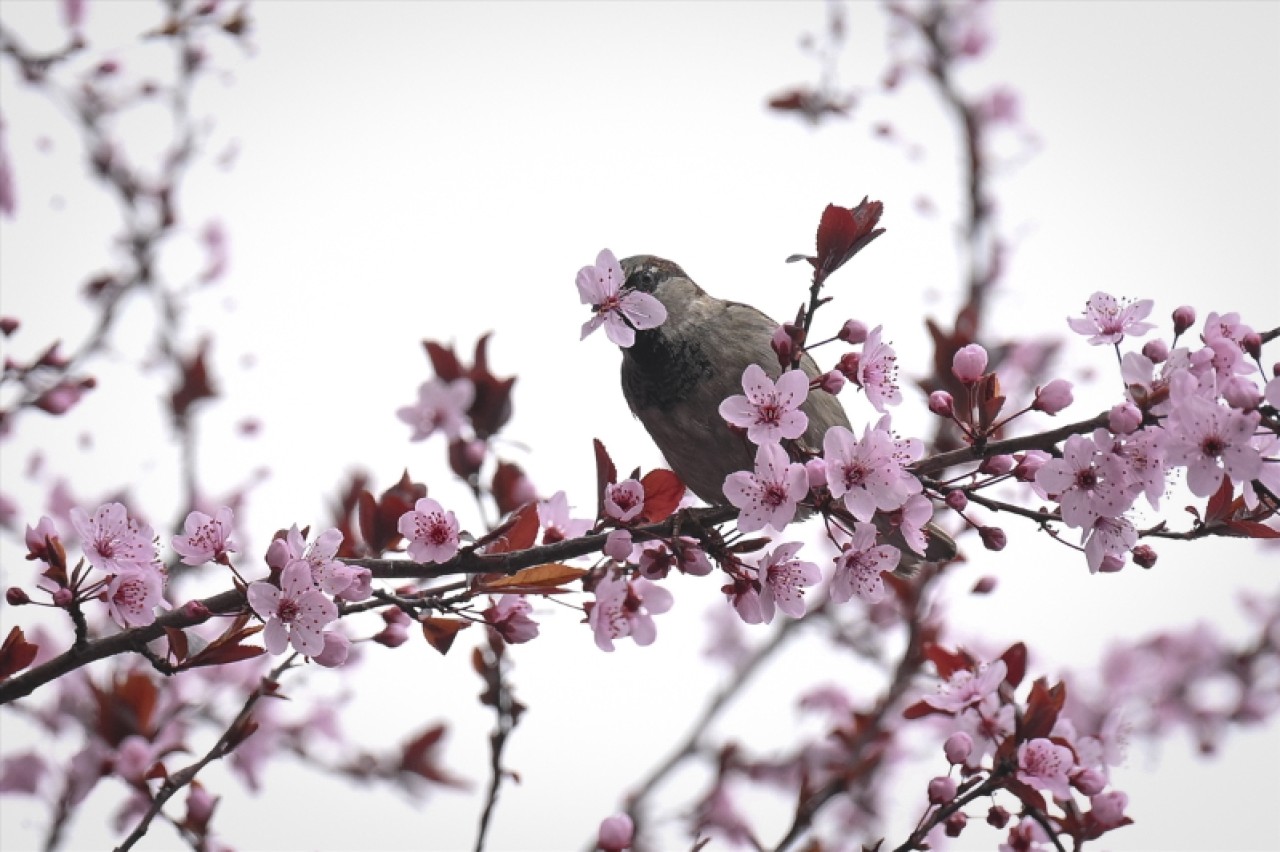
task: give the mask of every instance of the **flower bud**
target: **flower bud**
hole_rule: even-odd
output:
[[[324,648],[318,655],[312,658],[314,663],[327,668],[335,668],[344,664],[349,657],[351,646],[351,640],[344,634],[332,630],[323,634],[324,642]]]
[[[943,823],[944,831],[947,836],[952,838],[960,836],[967,823],[967,817],[965,813],[961,811],[957,811],[946,818]]]
[[[1003,530],[997,527],[991,526],[984,526],[979,528],[979,535],[985,547],[990,550],[995,551],[1003,550],[1007,543],[1007,537]]]
[[[1189,329],[1195,323],[1196,317],[1195,309],[1190,306],[1184,305],[1175,309],[1172,314],[1174,329],[1176,335],[1180,335]]]
[[[983,375],[988,363],[988,356],[986,350],[978,344],[969,344],[959,349],[953,358],[953,375],[960,381],[966,383],[976,382]]]
[[[185,603],[182,609],[184,617],[194,623],[201,623],[210,618],[212,614],[205,604],[198,600],[192,600]]]
[[[1123,402],[1115,406],[1109,411],[1108,426],[1111,432],[1123,435],[1132,434],[1142,423],[1142,412],[1132,402]]]
[[[1086,796],[1093,796],[1102,792],[1107,784],[1107,779],[1099,770],[1091,768],[1079,770],[1071,779],[1071,784]]]
[[[1016,461],[1012,456],[1002,454],[988,457],[982,460],[979,467],[979,472],[988,475],[998,476],[1010,473],[1016,466]]]
[[[973,744],[972,738],[967,732],[958,731],[951,734],[944,743],[944,753],[949,763],[955,765],[964,764],[972,752]]]
[[[836,368],[821,375],[818,380],[820,389],[832,395],[838,394],[843,388],[846,382],[844,375]]]
[[[808,478],[808,483],[811,490],[827,485],[825,461],[821,458],[814,458],[805,462],[805,467]]]
[[[1252,411],[1261,403],[1263,396],[1262,392],[1253,381],[1243,376],[1232,376],[1223,383],[1220,390],[1223,398],[1231,407],[1244,411]]]
[[[28,594],[21,587],[13,586],[6,589],[5,597],[6,603],[12,606],[17,606],[26,604],[30,602]]]
[[[1262,343],[1260,334],[1256,332],[1250,332],[1241,339],[1241,348],[1251,357],[1260,361],[1261,355],[1261,347]]]
[[[848,343],[856,345],[865,342],[868,334],[868,330],[865,324],[857,320],[851,319],[846,321],[840,330],[837,335],[839,339]]]
[[[850,380],[856,383],[858,382],[858,371],[860,363],[860,354],[856,352],[848,352],[840,358],[836,368]]]
[[[1033,409],[1054,415],[1070,405],[1073,400],[1071,383],[1062,379],[1054,379],[1042,388],[1038,388],[1033,404]]]
[[[634,838],[634,825],[630,817],[626,814],[617,814],[604,819],[600,824],[597,843],[598,847],[605,852],[621,852],[632,845]]]
[[[1144,544],[1135,547],[1132,551],[1132,556],[1136,565],[1145,569],[1149,569],[1155,566],[1158,557],[1156,551],[1148,545]]]
[[[953,510],[959,512],[964,510],[967,506],[969,501],[966,493],[958,488],[948,492],[944,500],[945,504]]]
[[[928,402],[929,411],[939,416],[948,418],[953,416],[954,412],[954,401],[951,394],[942,390],[931,392]]]
[[[940,776],[932,779],[928,785],[928,799],[931,804],[941,805],[951,801],[955,796],[957,789],[957,783],[949,777]]]
[[[389,624],[383,630],[371,637],[372,641],[389,648],[396,648],[404,644],[409,638],[407,629],[401,624]]]
[[[1027,482],[1033,482],[1038,472],[1051,457],[1048,453],[1038,450],[1029,450],[1023,454],[1015,455],[1018,463],[1013,472],[1014,476],[1020,481]]]
[[[989,810],[986,819],[987,823],[997,829],[1003,829],[1008,823],[1010,816],[1009,812],[1001,806],[993,805]]]
[[[785,366],[791,363],[794,351],[791,337],[786,331],[784,327],[780,326],[774,332],[771,339],[771,345],[777,357],[779,364]]]
[[[1142,354],[1154,364],[1158,364],[1162,363],[1168,359],[1170,350],[1168,345],[1163,339],[1155,338],[1146,343],[1141,350]]]
[[[1113,791],[1108,793],[1103,793],[1090,798],[1091,808],[1090,812],[1101,826],[1105,828],[1114,828],[1119,826],[1124,818],[1124,809],[1127,805],[1128,799],[1127,795],[1120,791]]]
[[[994,590],[997,584],[996,578],[991,575],[985,575],[976,582],[971,590],[971,594],[988,594]]]
[[[52,594],[52,601],[55,606],[62,607],[67,607],[72,603],[74,596],[70,590],[64,587],[60,587]]]

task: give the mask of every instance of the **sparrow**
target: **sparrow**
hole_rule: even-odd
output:
[[[620,384],[630,409],[643,425],[675,473],[693,493],[710,505],[729,505],[722,489],[726,478],[735,471],[753,470],[756,448],[742,433],[733,431],[718,411],[722,400],[742,392],[742,374],[749,365],[756,364],[775,382],[783,371],[770,342],[780,324],[750,305],[715,298],[696,285],[677,263],[650,255],[639,255],[620,260],[624,278],[621,292],[638,291],[653,295],[667,311],[667,320],[656,328],[636,331],[634,345],[623,349]],[[808,417],[808,427],[796,443],[811,454],[820,454],[827,429],[835,425],[851,428],[846,412],[833,393],[811,392],[800,408]],[[908,568],[919,561],[938,562],[955,558],[955,543],[931,523],[925,530],[929,544],[923,561],[911,552],[895,527],[877,517],[878,526],[899,549]],[[800,368],[811,381],[822,373],[808,352],[801,355]]]

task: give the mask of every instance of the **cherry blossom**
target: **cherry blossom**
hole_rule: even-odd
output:
[[[842,497],[849,512],[860,521],[869,521],[876,510],[891,511],[901,507],[911,495],[922,492],[920,481],[904,469],[909,460],[890,434],[878,424],[876,428],[866,427],[861,440],[855,439],[851,431],[841,425],[828,429],[823,443],[827,482],[833,496]]]
[[[305,560],[294,559],[281,571],[279,588],[265,581],[258,581],[248,585],[247,596],[250,607],[267,622],[263,635],[268,652],[279,655],[290,645],[297,651],[312,658],[325,651],[323,628],[338,617],[337,606],[313,584],[310,567]]]
[[[954,672],[935,694],[924,696],[923,701],[931,706],[940,710],[956,713],[976,704],[996,691],[1007,675],[1007,666],[1003,660],[999,659],[991,663],[980,667],[977,673],[964,669]]]
[[[883,413],[887,406],[900,404],[902,398],[897,379],[898,371],[896,354],[892,346],[881,340],[881,327],[877,326],[868,335],[860,356],[856,375],[857,379],[867,396],[868,400],[877,411]]]
[[[482,613],[486,623],[500,635],[507,643],[516,644],[527,642],[536,637],[540,631],[538,625],[529,615],[533,608],[523,595],[503,595]]]
[[[571,519],[567,496],[562,489],[546,500],[539,501],[536,509],[542,531],[542,544],[549,544],[568,539],[578,538],[587,532],[592,526],[592,521],[588,519]]]
[[[1055,415],[1070,405],[1073,399],[1071,382],[1061,379],[1053,379],[1042,387],[1037,388],[1032,407],[1047,414]]]
[[[600,824],[598,834],[597,844],[602,852],[622,852],[630,847],[633,841],[634,827],[631,817],[624,813],[620,813],[606,818]]]
[[[742,386],[746,395],[733,395],[721,402],[719,409],[720,416],[734,426],[746,429],[748,439],[759,446],[787,439],[795,439],[803,435],[808,425],[808,416],[799,409],[806,399],[809,391],[809,381],[805,374],[798,370],[784,371],[775,384],[760,366],[751,363],[745,370],[742,377]]]
[[[459,524],[453,512],[444,510],[438,502],[428,497],[423,497],[416,501],[414,510],[402,515],[398,522],[398,530],[408,541],[408,551],[411,558],[420,562],[443,562],[453,557],[459,548]]]
[[[129,568],[114,575],[107,587],[107,603],[110,616],[120,626],[127,628],[145,626],[155,621],[154,608],[162,602],[163,576],[157,569],[150,565],[144,568]]]
[[[1149,315],[1154,303],[1149,299],[1121,302],[1111,295],[1096,291],[1087,301],[1083,317],[1067,319],[1071,329],[1082,335],[1090,335],[1088,342],[1094,345],[1119,343],[1126,335],[1140,336],[1155,327],[1152,323],[1141,321]]]
[[[465,378],[460,378],[447,382],[437,377],[421,384],[418,390],[418,399],[413,405],[399,408],[395,416],[413,428],[410,441],[422,441],[439,430],[450,440],[460,439],[467,422],[467,413],[474,400],[475,390],[473,382]]]
[[[1018,746],[1018,766],[1017,779],[1035,788],[1046,790],[1059,800],[1067,800],[1071,798],[1069,774],[1074,765],[1074,758],[1070,749],[1056,744],[1046,738],[1038,738]]]
[[[301,559],[307,563],[311,571],[313,582],[326,594],[346,593],[347,589],[358,583],[367,588],[369,581],[367,569],[356,569],[336,559],[336,555],[343,539],[343,533],[335,528],[325,529],[309,546],[295,523],[284,537],[274,539],[268,549],[266,557],[267,564],[274,569],[281,570],[292,561]],[[353,600],[362,599],[358,596],[349,598]]]
[[[606,485],[604,499],[604,509],[606,516],[620,523],[628,523],[638,517],[644,508],[644,489],[640,482],[632,478],[619,483]]]
[[[134,569],[150,568],[156,557],[152,527],[127,517],[126,507],[119,503],[111,503],[98,507],[90,516],[78,507],[70,509],[70,521],[82,539],[86,557],[91,565],[105,572],[118,573]]]
[[[231,538],[233,513],[230,507],[219,507],[214,517],[198,511],[191,511],[184,523],[185,535],[175,535],[172,539],[172,546],[184,564],[195,566],[210,561],[224,561],[227,554],[236,550]]]
[[[981,378],[985,371],[988,363],[988,352],[980,345],[975,343],[964,346],[957,350],[952,360],[952,372],[956,379],[964,383],[972,383]]]
[[[779,444],[765,444],[757,449],[754,472],[738,471],[727,476],[722,489],[729,502],[741,510],[736,526],[743,532],[755,532],[768,526],[779,532],[794,519],[798,502],[808,494],[808,475],[803,464],[791,462],[785,450]]]
[[[1166,455],[1171,464],[1187,466],[1187,484],[1194,495],[1202,497],[1210,496],[1219,488],[1224,472],[1235,483],[1246,482],[1258,476],[1262,465],[1261,455],[1250,443],[1260,418],[1257,412],[1242,412],[1223,406],[1199,396],[1190,396],[1176,406],[1164,426],[1170,435]]]
[[[885,599],[888,594],[882,579],[882,574],[897,567],[902,553],[898,548],[888,544],[876,545],[877,530],[873,524],[856,523],[853,537],[836,558],[836,571],[831,583],[830,594],[832,600],[838,603],[846,602],[855,595],[867,603],[877,603]]]
[[[802,546],[801,542],[784,543],[765,554],[758,567],[760,586],[760,602],[763,623],[771,623],[775,613],[775,608],[794,618],[802,618],[806,612],[802,588],[815,585],[821,581],[822,575],[817,565],[794,558]]]
[[[624,276],[620,265],[611,250],[605,249],[598,254],[595,266],[585,266],[577,273],[576,284],[582,304],[591,304],[596,314],[581,327],[583,339],[603,324],[608,338],[617,345],[627,349],[635,343],[635,330],[653,329],[661,325],[667,318],[666,309],[659,300],[650,294],[633,290],[621,292]]]
[[[1123,561],[1124,556],[1137,544],[1138,534],[1132,523],[1126,518],[1097,517],[1092,526],[1085,533],[1084,549],[1087,563],[1091,573],[1097,573],[1108,555]]]
[[[656,629],[651,615],[667,612],[673,604],[673,597],[669,591],[643,578],[628,580],[611,572],[601,579],[595,587],[595,600],[590,610],[588,621],[594,632],[596,645],[604,651],[614,651],[613,640],[630,635],[637,645],[645,646],[651,644],[656,637]]]
[[[1059,501],[1063,520],[1069,527],[1086,528],[1098,517],[1116,517],[1131,505],[1132,499],[1125,486],[1124,471],[1121,463],[1115,456],[1101,453],[1092,439],[1075,434],[1067,439],[1062,458],[1049,460],[1036,475],[1035,484],[1049,496]]]

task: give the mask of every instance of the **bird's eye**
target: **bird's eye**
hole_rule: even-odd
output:
[[[656,282],[656,275],[650,270],[644,270],[639,277],[639,283],[641,287],[647,290],[651,290],[654,286]]]

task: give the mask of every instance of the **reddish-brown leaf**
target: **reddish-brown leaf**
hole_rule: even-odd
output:
[[[1280,538],[1280,531],[1263,523],[1255,521],[1227,521],[1225,525],[1229,529],[1245,537],[1253,538],[1270,539]]]
[[[506,593],[547,593],[566,583],[575,581],[586,574],[587,570],[559,563],[550,563],[524,569],[510,576],[500,576],[496,579],[483,581],[478,587],[479,592],[500,591]]]
[[[512,462],[500,461],[493,476],[491,487],[492,492],[500,512],[505,513],[511,512],[518,508],[531,490],[522,486],[526,479],[524,472],[519,466]]]
[[[462,630],[470,626],[471,622],[460,619],[436,617],[430,617],[422,619],[422,627],[424,636],[430,645],[443,655],[449,651],[458,633]]]
[[[593,445],[596,463],[598,508],[597,513],[598,518],[604,517],[604,499],[606,486],[617,482],[617,472],[616,467],[603,443],[598,439],[593,439]]]
[[[1026,742],[1033,739],[1048,737],[1054,726],[1065,701],[1066,695],[1065,683],[1061,682],[1050,688],[1044,678],[1039,678],[1034,682],[1027,703],[1027,708],[1018,725],[1017,738],[1019,742]]]
[[[540,527],[536,503],[527,503],[500,525],[497,535],[485,536],[485,554],[495,554],[524,550],[534,545]]]
[[[177,628],[165,627],[164,630],[167,638],[169,649],[169,654],[175,663],[180,664],[187,659],[189,652],[189,645],[187,637],[184,631]]]
[[[205,361],[210,342],[206,339],[200,342],[194,355],[188,360],[181,360],[182,373],[179,385],[171,394],[170,408],[175,420],[180,421],[186,417],[194,405],[200,401],[217,397],[218,393],[213,385]]]
[[[644,491],[644,504],[642,516],[644,523],[656,523],[666,519],[676,510],[685,493],[685,485],[674,472],[666,469],[655,469],[646,474],[640,481]]]
[[[903,712],[904,718],[913,720],[934,714],[947,715],[955,715],[935,707],[921,700],[907,707]]]
[[[926,658],[934,664],[940,678],[947,680],[955,673],[964,670],[973,670],[975,663],[971,656],[962,651],[950,651],[935,643],[925,643],[923,651]]]
[[[27,641],[23,632],[19,626],[13,626],[0,646],[0,680],[6,679],[16,672],[28,667],[34,660],[38,651],[38,646]]]
[[[1206,524],[1218,523],[1230,519],[1233,514],[1232,501],[1233,488],[1230,478],[1224,474],[1219,487],[1210,498],[1206,506],[1204,520]]]
[[[815,270],[815,280],[822,282],[874,239],[883,233],[885,229],[875,227],[883,213],[883,203],[870,201],[865,197],[855,208],[844,208],[830,203],[822,214],[816,237],[816,257],[809,259]]]
[[[1017,688],[1025,676],[1028,656],[1028,652],[1025,643],[1017,642],[1009,647],[999,658],[1005,662],[1007,669],[1005,680],[1011,687]]]

